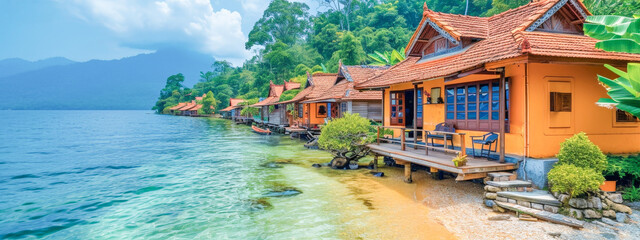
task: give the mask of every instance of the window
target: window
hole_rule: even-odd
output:
[[[417,95],[416,93],[417,99],[416,112],[416,116],[417,120],[416,127],[422,127],[423,123],[423,90],[424,89],[420,88],[418,89],[417,90]]]
[[[348,111],[347,102],[342,102],[340,106],[341,106],[341,112],[343,112],[343,113]]]
[[[443,99],[441,97],[441,88],[439,87],[433,87],[435,88],[431,88],[431,92],[430,99],[427,100],[429,104],[430,103],[443,103]]]
[[[484,81],[475,83],[446,86],[445,91],[446,104],[445,105],[445,118],[447,123],[455,124],[458,129],[488,131],[498,131],[500,126],[499,123],[499,82]],[[505,104],[505,123],[508,130],[509,110],[509,85],[505,84],[506,97]]]
[[[403,125],[403,127],[405,123],[404,104],[404,93],[402,92],[392,92],[390,93],[390,97],[391,103],[390,101],[391,109],[391,125]]]
[[[303,118],[304,109],[303,104],[298,104],[298,116],[299,118]]]
[[[550,111],[553,112],[571,112],[571,104],[572,106],[571,97],[571,93],[557,92],[550,92]]]
[[[627,112],[622,110],[616,109],[616,113],[615,114],[616,118],[616,122],[639,122],[639,121],[638,117],[634,116],[631,114]]]
[[[326,103],[318,103],[317,106],[317,116],[318,118],[322,118],[327,117],[327,107]]]

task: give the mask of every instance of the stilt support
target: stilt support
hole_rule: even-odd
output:
[[[412,183],[412,177],[411,164],[410,162],[406,162],[404,165],[404,169],[405,177],[404,181],[407,183]]]

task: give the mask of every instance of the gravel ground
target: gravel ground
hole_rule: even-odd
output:
[[[533,222],[519,220],[514,213],[496,213],[484,206],[482,196],[484,191],[482,184],[468,181],[456,182],[451,178],[440,180],[433,180],[430,174],[424,171],[418,171],[413,173],[414,184],[405,184],[410,186],[397,190],[403,190],[416,201],[424,204],[431,209],[429,212],[428,217],[443,225],[459,239],[603,239],[640,239],[640,209],[636,209],[631,217],[631,223],[615,227],[593,222],[585,224],[585,228],[579,230],[563,225],[542,221]],[[398,182],[402,183],[402,169],[396,168],[385,168],[381,169],[389,177],[380,181],[387,186],[398,188]],[[487,220],[490,216],[505,215],[510,216],[509,220],[497,221]]]

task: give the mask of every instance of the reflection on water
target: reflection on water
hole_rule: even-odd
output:
[[[0,183],[0,238],[45,237],[56,239],[111,238],[121,239],[136,238],[202,238],[229,239],[352,238],[354,234],[360,236],[369,228],[367,219],[380,216],[375,204],[367,195],[372,191],[346,182],[372,178],[365,170],[345,171],[312,168],[310,164],[327,162],[331,157],[325,152],[304,149],[301,142],[282,136],[265,136],[253,134],[248,127],[231,123],[225,120],[156,115],[146,111],[0,111],[0,146],[1,152]]]

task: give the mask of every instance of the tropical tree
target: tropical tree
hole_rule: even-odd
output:
[[[238,105],[242,106],[242,109],[240,113],[243,116],[249,117],[257,115],[260,113],[260,108],[252,107],[249,106],[258,103],[259,99],[257,98],[253,99],[251,99],[244,101]]]
[[[206,97],[202,100],[202,104],[203,106],[201,109],[202,112],[206,114],[210,114],[214,112],[214,109],[216,105],[216,99],[215,99],[212,91],[209,91],[206,95]]]
[[[640,16],[637,15],[633,18],[617,16],[591,16],[587,17],[587,23],[584,24],[584,30],[585,34],[601,41],[596,43],[596,47],[606,51],[617,52],[640,53]],[[609,79],[602,76],[598,76],[598,80],[604,85],[610,98],[601,98],[597,103],[598,105],[610,108],[614,107],[632,114],[637,117],[640,117],[640,63],[628,63],[626,72],[609,65],[604,65],[610,70],[617,74],[619,77],[615,79]]]
[[[322,128],[320,137],[318,139],[319,147],[328,151],[334,155],[332,162],[332,167],[343,167],[348,166],[350,162],[355,161],[368,155],[370,150],[366,145],[367,144],[373,142],[374,138],[369,134],[371,125],[368,119],[362,117],[357,114],[345,113],[345,115],[341,118],[331,120]]]
[[[373,53],[367,55],[374,61],[372,65],[382,66],[389,65],[394,65],[404,60],[405,59],[405,55],[400,53],[405,53],[405,51],[404,47],[399,51],[395,50],[395,49],[390,52],[385,52],[383,53],[376,51]]]
[[[164,109],[172,103],[170,100],[168,105],[167,103],[167,99],[173,96],[176,91],[180,91],[183,87],[182,82],[184,82],[184,77],[182,73],[178,73],[167,78],[165,86],[161,91],[158,100],[153,108],[155,110],[159,113],[162,113]]]
[[[263,14],[263,17],[258,20],[249,34],[249,39],[245,45],[246,49],[250,49],[256,45],[268,45],[280,41],[288,45],[292,44],[303,37],[308,30],[309,26],[309,8],[306,4],[298,2],[290,2],[286,0],[273,0]]]

